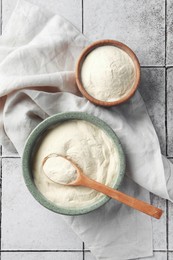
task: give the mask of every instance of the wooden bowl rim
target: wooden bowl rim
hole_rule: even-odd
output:
[[[75,76],[77,85],[79,90],[83,95],[85,97],[91,102],[97,105],[111,107],[109,106],[114,106],[125,102],[131,98],[134,94],[139,84],[140,80],[140,64],[138,59],[134,52],[126,45],[124,43],[114,40],[107,39],[103,40],[95,41],[84,49],[81,54],[77,62],[75,72]],[[83,62],[88,54],[93,50],[98,47],[104,46],[107,45],[118,47],[127,53],[131,58],[133,62],[135,67],[136,77],[134,84],[129,93],[129,94],[118,100],[109,102],[107,101],[102,101],[95,98],[88,93],[84,87],[81,80],[81,69]]]

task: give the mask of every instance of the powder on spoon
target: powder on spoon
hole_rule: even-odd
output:
[[[115,101],[121,99],[129,93],[133,86],[135,81],[135,67],[133,62],[130,56],[126,52],[119,48],[114,46],[107,45],[105,46],[97,47],[92,51],[88,54],[83,63],[81,70],[81,78],[83,86],[90,95],[99,100],[108,102]]]
[[[77,176],[77,174],[76,170],[70,162],[64,158],[63,158],[59,156],[53,156],[48,158],[47,158],[44,164],[43,165],[43,170],[46,176],[53,181],[60,184],[68,184],[76,180]]]

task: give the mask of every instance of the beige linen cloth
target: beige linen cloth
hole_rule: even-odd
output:
[[[120,190],[138,198],[149,201],[149,191],[169,200],[173,200],[173,165],[161,155],[158,139],[139,92],[129,101],[125,104],[108,109],[99,107],[92,104],[80,95],[75,84],[74,70],[76,61],[82,49],[89,43],[83,35],[72,25],[62,17],[52,14],[47,11],[25,1],[20,1],[15,9],[7,26],[0,39],[0,89],[1,143],[9,150],[18,152],[21,156],[26,139],[33,128],[45,118],[56,113],[68,111],[79,111],[94,114],[109,124],[120,138],[126,155],[127,163],[126,176]],[[91,213],[81,216],[70,217],[62,216],[83,241],[97,259],[117,260],[144,257],[152,255],[152,233],[151,218],[111,199],[106,205]]]

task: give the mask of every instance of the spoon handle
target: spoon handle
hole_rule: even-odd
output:
[[[150,216],[155,218],[160,219],[161,216],[163,212],[162,210],[147,203],[125,194],[117,190],[115,190],[103,184],[90,179],[85,176],[82,176],[81,185],[91,188],[105,194],[106,195],[116,200],[121,202],[126,205],[130,206],[130,207],[142,212]]]

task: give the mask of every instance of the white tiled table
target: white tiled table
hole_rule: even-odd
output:
[[[135,51],[139,58],[142,68],[142,75],[140,87],[140,91],[146,103],[150,115],[159,137],[162,153],[170,158],[173,158],[173,78],[173,0],[93,0],[30,0],[30,2],[36,3],[52,11],[62,15],[69,20],[81,31],[89,38],[93,40],[104,38],[111,38],[122,41],[131,47]],[[34,260],[38,259],[47,260],[93,260],[95,259],[82,242],[59,216],[45,209],[34,200],[27,190],[23,182],[20,164],[20,159],[13,154],[9,154],[5,149],[0,152],[0,167],[2,161],[2,199],[1,210],[2,214],[1,229],[1,260]],[[152,203],[164,209],[165,214],[160,221],[153,220],[154,240],[154,257],[146,259],[165,260],[173,260],[173,205],[155,196],[152,196]],[[0,7],[2,22],[2,32],[16,4],[17,0],[0,0],[1,4]]]

